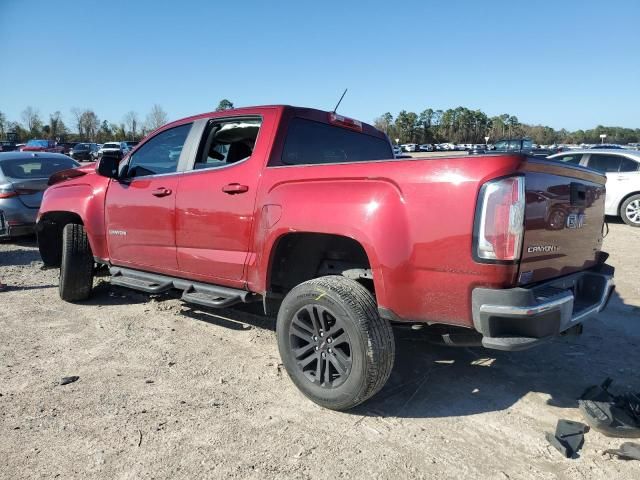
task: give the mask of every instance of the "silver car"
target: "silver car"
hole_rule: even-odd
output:
[[[567,151],[549,156],[548,159],[588,167],[599,171],[605,174],[607,178],[606,188],[605,215],[620,216],[626,224],[636,227],[640,227],[640,151],[620,149],[589,149]]]
[[[79,166],[79,163],[65,155],[45,152],[7,152],[0,154],[0,239],[4,239],[34,233],[34,227],[38,210],[40,206],[43,193],[46,188],[49,177],[59,171]]]

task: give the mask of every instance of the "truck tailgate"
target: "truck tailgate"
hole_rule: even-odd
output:
[[[568,274],[594,266],[597,262],[602,243],[602,230],[604,219],[605,185],[606,177],[594,171],[579,167],[568,166],[550,161],[529,159],[523,166],[526,190],[525,228],[522,257],[518,279],[520,285],[528,284]]]

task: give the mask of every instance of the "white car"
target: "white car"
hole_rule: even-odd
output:
[[[605,215],[620,216],[626,224],[636,227],[640,227],[640,152],[621,149],[585,149],[559,153],[549,156],[547,159],[587,167],[600,171],[607,176],[605,206]]]
[[[417,144],[409,143],[411,144],[405,144],[401,145],[404,151],[409,152],[415,152],[419,151],[419,148]]]
[[[423,145],[419,145],[419,151],[426,152],[430,152],[434,151],[434,149],[433,145],[429,144],[421,144]]]
[[[120,151],[123,155],[127,153],[129,149],[128,145],[124,142],[105,142],[98,151],[98,157],[101,157],[103,153],[108,151],[113,152]]]
[[[394,156],[398,156],[403,154],[402,149],[400,146],[395,145],[391,148],[393,148],[393,152]]]

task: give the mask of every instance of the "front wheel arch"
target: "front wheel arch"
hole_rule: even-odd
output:
[[[46,267],[55,268],[60,267],[62,259],[62,242],[63,230],[66,225],[72,223],[82,225],[83,223],[79,215],[71,212],[62,212],[49,212],[43,215],[39,220],[36,226],[36,231],[38,247],[42,261]]]

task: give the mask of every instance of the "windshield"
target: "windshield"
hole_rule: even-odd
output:
[[[0,161],[0,169],[5,176],[16,179],[28,179],[47,178],[54,173],[65,169],[77,167],[79,164],[71,159],[63,156],[52,158],[35,158],[30,156],[25,158],[5,160]]]
[[[120,144],[116,143],[106,143],[103,145],[103,149],[118,149],[120,148]]]
[[[48,141],[46,140],[29,140],[26,145],[26,146],[37,147],[48,147]]]
[[[89,149],[89,145],[87,144],[78,144],[73,147],[71,147],[75,150],[87,150]]]

